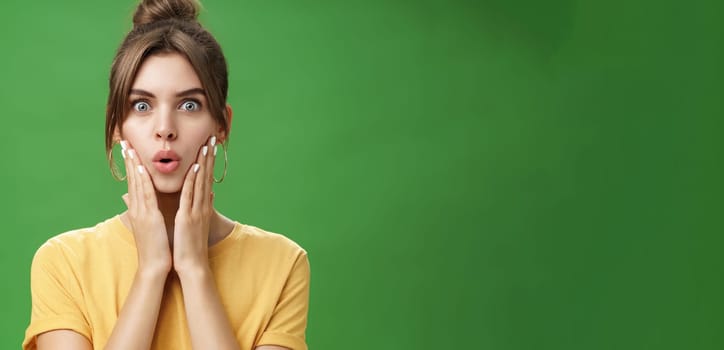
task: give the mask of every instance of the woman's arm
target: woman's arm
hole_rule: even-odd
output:
[[[183,292],[185,309],[192,342],[194,349],[239,349],[239,344],[233,331],[219,296],[210,268],[200,268],[178,272]]]
[[[122,309],[105,349],[149,349],[152,341],[167,273],[139,270],[136,274],[131,289]],[[93,350],[92,346],[86,337],[74,331],[65,329],[50,331],[39,335],[37,339],[37,350],[51,349],[56,350]]]
[[[115,324],[111,335],[105,348],[106,350],[119,349],[150,349],[157,321],[166,278],[168,272],[163,270],[151,271],[143,271],[139,270],[136,274],[128,296],[124,303],[118,319]]]
[[[123,151],[128,177],[128,194],[122,197],[128,208],[128,214],[134,237],[138,258],[138,267],[134,279],[105,349],[137,349],[141,350],[150,348],[155,330],[166,279],[172,265],[171,255],[163,217],[158,208],[152,183],[148,174],[133,151],[123,141]],[[92,345],[82,334],[69,330],[54,330],[39,335],[37,341],[37,350],[92,349]]]
[[[83,336],[73,331],[65,329],[60,329],[44,333],[38,336],[37,345],[39,350],[47,349],[60,350],[93,350],[93,348],[88,340]],[[255,350],[290,350],[281,346],[269,345],[256,346]],[[129,323],[133,322],[132,317],[128,317],[123,319]],[[125,304],[130,304],[132,296],[129,294],[128,302]],[[199,326],[194,325],[192,329],[201,330]],[[122,331],[117,332],[114,328],[114,333],[121,335]],[[128,331],[130,327],[123,327]],[[189,307],[188,303],[186,307],[188,312]],[[192,323],[191,318],[189,318],[189,323]],[[144,313],[135,313],[136,315]],[[218,319],[218,316],[212,318]],[[107,349],[111,348],[109,344]],[[133,294],[141,294],[139,293],[130,293]],[[134,313],[129,312],[132,316]],[[124,311],[126,310],[124,304]]]
[[[210,220],[214,212],[212,187],[213,175],[215,137],[211,137],[208,146],[203,147],[197,158],[197,165],[186,176],[180,198],[179,207],[175,220],[173,266],[178,275],[183,293],[184,303],[193,349],[239,349],[239,344],[220,298],[212,271],[209,265],[208,248]],[[308,265],[302,264],[301,274],[296,274],[302,279],[300,283],[293,283],[295,291],[289,293],[307,299]],[[257,350],[289,350],[285,347],[265,345],[256,347]],[[306,323],[306,311],[303,322]]]
[[[154,188],[149,175],[132,149],[123,142],[126,166],[128,178],[129,194],[122,197],[128,208],[128,214],[133,231],[138,258],[138,267],[133,282],[107,344],[104,349],[149,349],[153,339],[166,280],[172,265],[171,255],[163,217],[158,208]]]
[[[188,273],[183,275],[178,274],[183,287],[185,308],[194,349],[239,349],[238,343],[234,335],[224,309],[222,305],[210,270],[206,269]],[[267,345],[255,347],[255,350],[291,350],[286,347]]]
[[[74,331],[65,329],[49,331],[38,335],[36,345],[38,350],[50,349],[57,350],[93,350],[91,344],[86,337]]]
[[[216,137],[209,138],[208,146],[204,145],[197,156],[197,165],[186,176],[181,193],[178,211],[175,218],[173,266],[178,275],[183,293],[184,303],[193,349],[239,349],[239,344],[233,331],[221,301],[209,263],[208,252],[208,243],[211,217],[215,213],[211,190],[213,182],[214,149]]]
[[[127,206],[138,256],[138,267],[134,279],[105,349],[149,349],[152,342],[166,279],[172,263],[164,222],[153,195],[154,189],[147,172],[140,170],[141,165],[133,150],[124,145],[124,156],[127,169],[132,170],[127,172],[129,193],[122,198]],[[85,336],[70,330],[54,330],[39,335],[37,341],[37,350],[92,349],[92,345]]]

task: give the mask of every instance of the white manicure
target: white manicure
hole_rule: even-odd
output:
[[[208,152],[208,148],[209,147],[205,146],[202,148],[202,152],[203,156],[206,156]]]
[[[132,159],[134,159],[135,151],[133,149],[129,149],[128,152],[128,156]]]
[[[126,150],[128,147],[127,142],[123,140],[122,141],[121,139],[120,144],[123,150]]]
[[[197,162],[195,165],[194,163],[193,172],[196,173],[197,173],[200,167],[200,166]]]
[[[216,137],[214,136],[212,136],[210,141],[210,145],[213,146],[215,145],[216,141]]]
[[[217,150],[218,146],[214,146],[213,155],[216,156],[217,152]]]
[[[127,157],[126,152],[125,148],[124,150],[123,148],[121,152],[123,158],[125,159]]]
[[[142,165],[138,165],[137,168],[139,173],[142,174],[144,173],[144,170]]]

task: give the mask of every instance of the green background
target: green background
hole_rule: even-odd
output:
[[[384,0],[352,1],[206,1],[202,19],[224,48],[230,67],[230,102],[235,109],[227,180],[216,188],[218,209],[233,219],[287,235],[308,250],[313,271],[308,340],[311,349],[723,349],[724,206],[723,7],[721,1],[583,1],[561,0],[422,1]],[[31,1],[9,0],[0,12],[1,202],[0,291],[3,304],[0,328],[0,348],[18,349],[30,316],[29,269],[34,250],[51,236],[75,228],[91,226],[123,210],[124,185],[111,179],[102,144],[109,64],[120,41],[130,27],[134,1]]]

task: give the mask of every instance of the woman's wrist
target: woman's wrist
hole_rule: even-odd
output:
[[[138,275],[147,279],[152,279],[161,278],[165,279],[171,270],[172,264],[164,262],[144,263],[139,262],[139,266],[137,272]]]
[[[174,268],[178,276],[180,281],[183,285],[185,281],[192,282],[202,281],[212,276],[211,270],[208,264],[194,263],[190,264],[189,263],[185,264],[175,264]]]

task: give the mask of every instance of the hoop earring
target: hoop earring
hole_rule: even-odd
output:
[[[227,149],[225,143],[221,142],[218,144],[221,145],[224,150],[224,168],[223,173],[220,179],[218,179],[214,176],[213,178],[215,183],[221,183],[225,179],[227,171],[228,163]],[[213,151],[216,152],[216,149]]]
[[[110,150],[109,150],[107,158],[109,159],[109,165],[112,177],[117,181],[122,182],[127,179],[127,174],[125,174],[121,176],[121,173],[119,169],[114,160],[113,153],[113,149],[116,145],[121,143],[118,142],[114,142]]]

